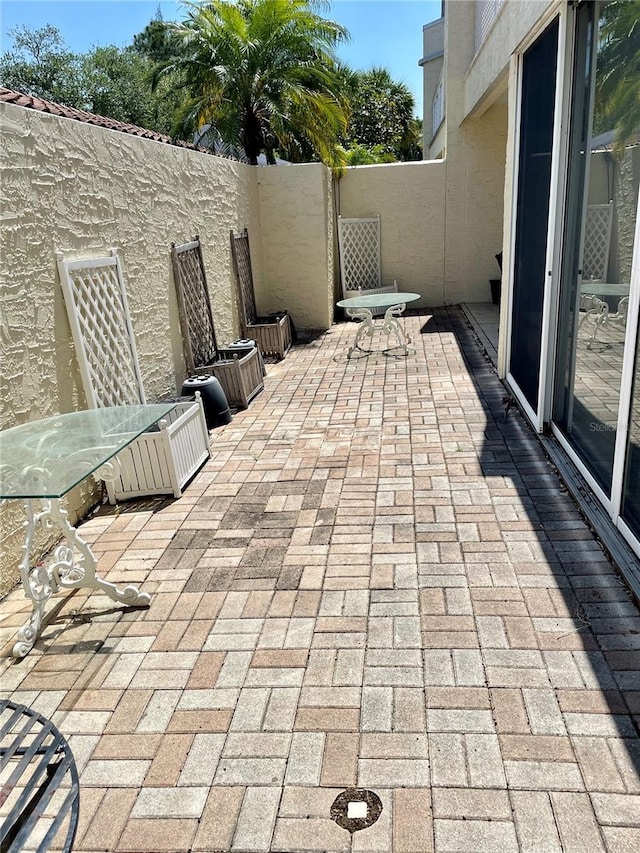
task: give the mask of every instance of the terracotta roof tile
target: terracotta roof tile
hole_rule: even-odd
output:
[[[179,140],[174,140],[168,135],[95,114],[76,108],[63,105],[0,86],[0,102],[9,103],[38,111],[79,121],[101,127],[156,141],[210,154],[215,153],[204,148]],[[213,156],[225,156],[219,154]]]

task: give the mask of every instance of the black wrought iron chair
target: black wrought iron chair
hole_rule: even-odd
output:
[[[4,853],[18,853],[36,846],[39,853],[50,850],[55,842],[55,849],[70,853],[77,829],[79,813],[79,777],[73,754],[67,741],[50,720],[31,708],[5,699],[0,702],[0,771],[2,778],[0,801],[3,806],[3,818],[0,830],[0,847]],[[60,788],[65,793],[63,797],[57,797],[53,808],[52,799]],[[41,823],[46,821],[48,825],[43,833]]]

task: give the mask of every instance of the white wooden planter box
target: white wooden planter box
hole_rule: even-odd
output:
[[[114,505],[117,500],[125,500],[152,494],[171,494],[176,498],[180,497],[183,488],[209,456],[209,437],[202,402],[198,391],[196,402],[179,403],[155,429],[144,433],[116,456],[120,466],[120,476],[112,481],[106,481],[109,502]]]
[[[57,253],[60,277],[88,404],[93,408],[122,405],[144,405],[146,401],[122,273],[117,251],[111,248],[110,257],[66,260],[61,252]],[[116,456],[120,469],[117,479],[105,482],[110,503],[149,495],[172,494],[178,499],[185,485],[210,455],[208,434],[202,401],[198,391],[195,402],[180,402],[158,425],[140,436]]]

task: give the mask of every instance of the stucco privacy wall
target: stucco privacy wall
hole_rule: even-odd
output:
[[[56,249],[75,257],[107,254],[110,246],[117,247],[121,256],[146,395],[150,401],[175,392],[184,377],[184,363],[169,249],[172,241],[180,242],[200,233],[219,341],[228,341],[238,332],[228,230],[248,225],[251,233],[256,284],[261,283],[261,240],[256,169],[244,164],[143,139],[11,105],[0,106],[3,199],[0,244],[3,366],[0,384],[2,405],[0,427],[86,407],[55,262]],[[18,507],[11,504],[1,510],[0,590],[5,591],[16,582],[22,519]],[[86,487],[73,491],[68,502],[73,520],[86,511],[99,494]]]
[[[266,311],[288,309],[297,328],[328,329],[333,318],[333,213],[331,172],[323,165],[316,163],[264,168],[259,169],[257,178],[262,232],[262,263],[263,275],[262,308]],[[254,251],[253,234],[250,229],[250,244],[253,259]]]
[[[454,304],[464,301],[490,301],[489,279],[501,277],[495,256],[502,248],[507,129],[508,119],[506,103],[498,102],[478,118],[467,118],[461,126],[448,124],[447,160],[446,243],[446,261],[445,290],[447,301]]]
[[[446,159],[446,209],[445,292],[449,302],[474,301],[488,301],[490,297],[489,279],[499,277],[499,270],[494,256],[503,246],[503,223],[508,107],[504,96],[489,108],[468,116],[465,107],[465,91],[470,82],[465,77],[475,51],[475,4],[462,0],[447,5],[445,35],[446,122],[447,126]]]
[[[418,305],[435,306],[451,301],[443,288],[443,275],[445,230],[445,160],[410,163],[352,167],[348,169],[339,186],[339,213],[346,218],[368,217],[379,214],[381,218],[381,246],[382,284],[392,284],[396,279],[400,290],[420,293],[423,298]]]

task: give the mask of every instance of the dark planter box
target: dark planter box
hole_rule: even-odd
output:
[[[491,295],[493,305],[499,305],[501,296],[501,279],[490,279]]]

